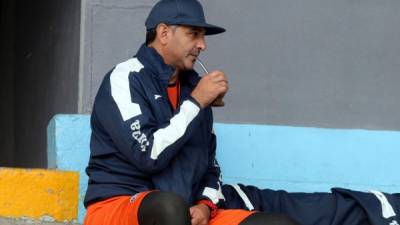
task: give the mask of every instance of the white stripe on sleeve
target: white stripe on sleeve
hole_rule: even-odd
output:
[[[141,114],[141,110],[139,104],[131,102],[131,96],[129,80],[129,76],[130,72],[138,72],[144,67],[137,58],[133,58],[117,65],[114,69],[110,76],[111,90],[111,94],[118,107],[124,121],[126,121],[132,118]]]
[[[169,146],[174,143],[183,136],[188,126],[193,119],[199,114],[200,108],[195,104],[189,100],[185,100],[180,108],[180,112],[177,114],[170,120],[170,124],[166,127],[158,130],[153,134],[154,139],[153,144],[151,151],[151,159],[156,160],[161,153]]]
[[[396,216],[396,214],[394,211],[392,206],[389,202],[384,194],[378,191],[371,190],[370,193],[374,194],[376,198],[380,201],[382,208],[382,216],[386,219]]]
[[[213,188],[207,187],[205,187],[203,192],[202,195],[206,196],[215,204],[217,204],[219,201],[219,195],[218,190],[217,190]]]
[[[231,185],[236,191],[237,192],[244,202],[246,206],[250,211],[254,210],[254,207],[250,200],[249,200],[247,196],[243,191],[238,184],[235,184]]]

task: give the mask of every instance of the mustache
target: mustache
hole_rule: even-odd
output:
[[[197,57],[200,55],[200,51],[193,51],[189,53],[191,55]]]

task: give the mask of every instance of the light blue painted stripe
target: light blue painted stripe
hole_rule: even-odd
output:
[[[317,191],[329,191],[331,187],[337,186],[361,190],[377,189],[388,192],[400,192],[400,174],[399,170],[400,152],[400,132],[388,131],[379,131],[332,129],[309,128],[261,125],[215,124],[215,129],[218,140],[217,157],[221,165],[225,182],[241,182],[267,188],[312,192]]]
[[[89,144],[91,131],[90,126],[90,115],[57,115],[53,117],[48,126],[48,167],[64,170],[78,171],[80,175],[79,182],[79,191],[78,222],[82,224],[85,213],[85,209],[83,203],[85,192],[87,188],[88,177],[85,172],[85,169],[88,163],[90,152]]]
[[[227,183],[242,183],[256,185],[263,188],[282,189],[289,191],[303,191],[307,192],[322,191],[328,191],[332,187],[338,186],[360,190],[376,189],[387,192],[400,192],[400,175],[398,167],[400,156],[400,132],[356,130],[326,129],[260,125],[226,124],[216,123],[214,127],[217,135],[218,143],[217,157],[220,163],[223,174],[223,180]],[[48,127],[48,155],[50,168],[80,171],[80,189],[79,222],[83,221],[85,210],[82,203],[88,179],[84,171],[86,167],[90,152],[89,148],[90,134],[90,115],[57,115],[51,121]]]

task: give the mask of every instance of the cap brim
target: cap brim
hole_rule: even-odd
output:
[[[179,22],[174,24],[185,25],[199,27],[205,28],[206,32],[205,31],[205,35],[214,35],[222,33],[226,31],[227,30],[223,28],[218,26],[213,25],[206,23],[187,22],[186,22]]]
[[[205,35],[213,35],[222,33],[226,31],[226,29],[224,29],[224,28],[209,24],[206,24],[206,26],[201,26],[203,27],[207,30],[206,31]]]

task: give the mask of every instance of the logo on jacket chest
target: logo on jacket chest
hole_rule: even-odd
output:
[[[149,143],[145,134],[142,133],[140,129],[141,128],[139,120],[135,120],[131,125],[130,127],[132,131],[132,137],[136,140],[141,144],[141,151],[144,152],[146,151],[146,147],[149,146]]]

